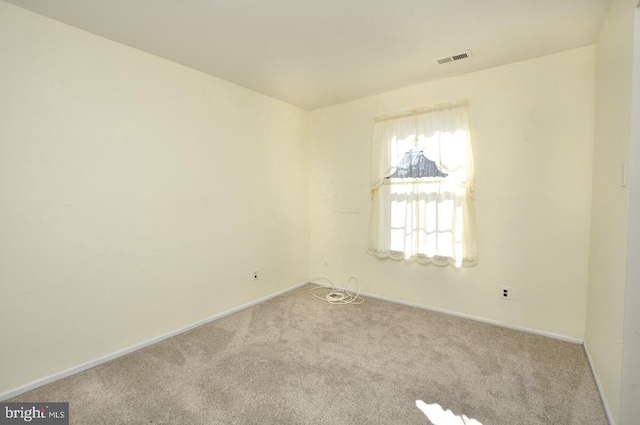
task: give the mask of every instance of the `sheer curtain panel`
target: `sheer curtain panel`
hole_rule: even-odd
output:
[[[414,261],[424,264],[451,265],[458,267],[468,267],[477,264],[477,250],[474,203],[474,175],[467,102],[435,108],[428,108],[376,119],[374,125],[372,168],[372,204],[370,222],[368,252],[380,258]]]

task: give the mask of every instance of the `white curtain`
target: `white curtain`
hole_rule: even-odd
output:
[[[439,108],[421,110],[395,116],[377,118],[374,127],[372,178],[372,204],[368,252],[380,258],[390,258],[398,260],[414,260],[420,263],[450,264],[460,268],[476,265],[477,259],[473,180],[474,176],[467,103],[463,103]],[[392,178],[405,152],[418,150],[448,177]]]

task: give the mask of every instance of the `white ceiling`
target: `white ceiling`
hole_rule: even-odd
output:
[[[428,81],[593,44],[611,0],[101,0],[4,0],[10,3],[147,52],[174,61],[310,110]],[[466,50],[472,50],[473,58],[438,66],[434,59]]]

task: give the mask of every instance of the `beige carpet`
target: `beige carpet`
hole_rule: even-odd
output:
[[[94,368],[21,395],[9,401],[70,401],[71,424],[420,424],[446,425],[607,424],[605,414],[582,346],[574,344],[373,299],[360,305],[332,306],[308,295],[308,285],[253,307]]]

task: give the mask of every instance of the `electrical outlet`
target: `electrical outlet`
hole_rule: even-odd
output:
[[[511,288],[508,286],[501,286],[500,294],[500,298],[506,300],[510,300],[511,298]]]
[[[259,279],[259,273],[258,269],[255,269],[253,272],[253,279],[254,281]]]

